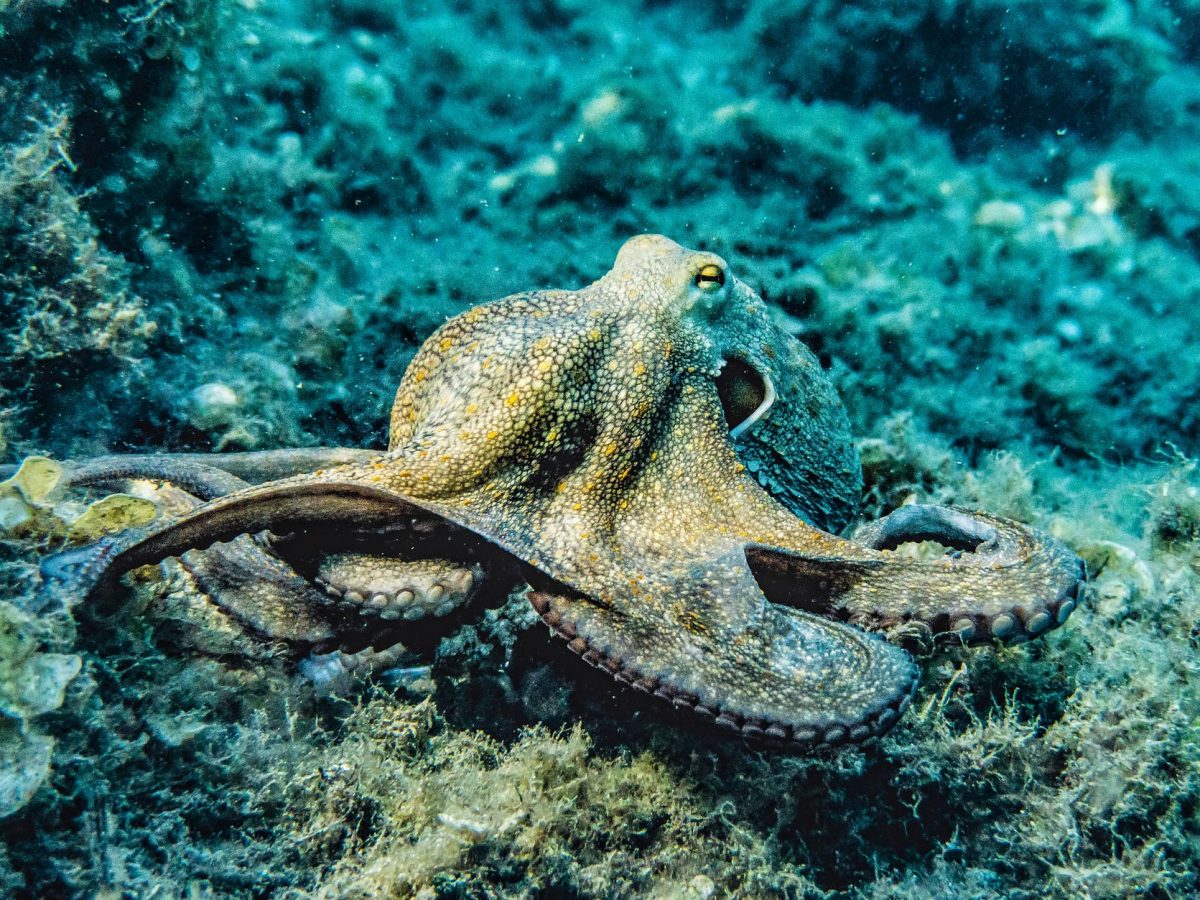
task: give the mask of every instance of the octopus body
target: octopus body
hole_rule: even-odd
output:
[[[855,512],[862,479],[844,410],[812,353],[773,323],[766,304],[715,254],[689,250],[659,235],[628,240],[610,272],[583,289],[534,291],[478,306],[448,321],[427,340],[409,366],[395,396],[387,451],[317,450],[232,455],[109,457],[76,467],[76,484],[149,477],[171,483],[185,500],[157,522],[46,562],[47,590],[79,598],[135,567],[177,556],[185,576],[251,633],[318,653],[425,616],[441,616],[468,603],[482,580],[510,575],[529,581],[532,607],[575,653],[623,683],[748,736],[795,747],[862,739],[882,733],[898,719],[914,692],[918,669],[908,653],[869,630],[912,621],[959,641],[1024,640],[1062,624],[1073,609],[1085,574],[1080,560],[1057,540],[1014,522],[946,507],[907,506],[862,529],[854,541],[836,535]],[[927,540],[942,542],[950,552],[932,559],[892,552],[903,543]]]

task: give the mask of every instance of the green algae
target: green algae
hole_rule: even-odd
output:
[[[386,405],[408,355],[447,316],[472,303],[533,286],[577,286],[605,269],[622,238],[649,229],[725,253],[834,372],[861,440],[868,517],[917,499],[979,507],[1049,528],[1088,558],[1095,586],[1065,628],[1023,648],[942,651],[928,659],[916,706],[880,745],[811,759],[774,756],[701,732],[585,671],[533,625],[522,597],[497,606],[429,650],[433,703],[387,681],[321,698],[277,655],[251,660],[198,653],[149,582],[97,609],[35,610],[36,560],[48,533],[0,534],[0,588],[4,771],[29,773],[0,827],[0,885],[17,896],[131,894],[483,896],[1186,896],[1199,890],[1196,636],[1200,621],[1200,386],[1194,96],[1197,11],[1188,4],[1044,6],[984,2],[893,7],[705,4],[694,17],[655,7],[541,2],[499,12],[450,6],[422,9],[358,0],[307,6],[185,2],[69,9],[38,1],[0,6],[0,257],[0,422],[8,461],[46,450],[61,458],[111,447],[202,449],[381,442]],[[72,522],[90,496],[56,518]]]
[[[1127,470],[1110,471],[1085,507],[1065,511],[1052,499],[1062,471],[1008,455],[936,482],[940,495],[957,502],[1008,495],[1012,506],[1077,545],[1097,572],[1093,599],[1042,642],[1008,649],[949,650],[925,660],[925,680],[913,709],[880,745],[804,759],[762,753],[737,742],[695,739],[690,726],[576,669],[537,628],[503,616],[465,640],[452,635],[434,665],[437,705],[375,685],[351,701],[321,699],[280,660],[245,665],[183,656],[147,615],[144,601],[102,612],[108,633],[89,624],[81,644],[98,689],[78,708],[59,713],[58,740],[71,748],[53,790],[36,796],[27,815],[64,823],[62,802],[87,784],[103,785],[113,826],[88,853],[125,858],[131,866],[109,877],[134,890],[202,884],[237,893],[257,866],[269,865],[273,890],[336,896],[565,892],[582,896],[682,896],[711,884],[715,895],[751,896],[780,891],[802,896],[837,890],[860,896],[1002,891],[1039,883],[1050,896],[1120,896],[1145,886],[1165,894],[1190,891],[1195,869],[1189,830],[1199,785],[1192,636],[1200,611],[1194,468],[1182,461],[1142,470],[1131,498]],[[554,732],[529,717],[523,694],[569,680],[579,687],[565,696],[565,730]],[[152,866],[142,855],[182,828],[190,848]],[[31,835],[8,831],[9,854],[27,874]],[[79,727],[89,719],[108,749],[99,757],[79,746]],[[537,681],[522,675],[540,657],[553,665]],[[41,828],[33,846],[55,846],[54,828]],[[471,700],[491,680],[496,697]],[[60,844],[56,858],[83,859]],[[40,891],[70,882],[40,880]]]
[[[0,536],[31,539],[47,547],[70,543],[85,543],[97,540],[106,534],[146,524],[157,515],[157,508],[153,502],[144,498],[120,493],[107,495],[89,503],[81,503],[65,496],[62,485],[64,472],[60,463],[45,457],[31,456],[25,459],[10,478],[0,482]]]
[[[129,289],[124,262],[101,245],[97,229],[62,175],[75,166],[67,150],[71,139],[66,114],[47,112],[0,155],[0,253],[6,262],[0,274],[0,317],[3,321],[3,348],[0,353],[0,406],[9,407],[47,393],[47,384],[76,381],[75,374],[93,367],[107,367],[116,379],[131,366],[155,328],[145,315],[144,301]],[[65,398],[49,395],[41,415],[53,415]]]
[[[24,808],[49,776],[55,743],[38,725],[37,718],[61,708],[68,685],[80,672],[83,660],[77,655],[41,651],[37,622],[7,602],[0,602],[0,818],[12,816]]]

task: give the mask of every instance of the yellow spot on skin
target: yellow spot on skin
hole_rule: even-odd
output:
[[[601,332],[597,329],[594,328],[590,331],[588,336],[590,340],[594,342],[598,342],[602,338]]]
[[[520,401],[520,397],[518,392],[514,391],[509,394],[505,401],[506,405],[510,407],[517,405]]]
[[[677,620],[684,629],[692,634],[703,635],[708,631],[708,627],[701,616],[698,611],[684,607],[680,604],[675,604],[675,611]]]
[[[551,428],[547,433],[545,439],[547,443],[554,443],[560,438],[560,434],[557,428]]]
[[[609,442],[604,446],[602,451],[605,456],[611,456],[615,454],[618,448],[616,442]]]
[[[474,415],[478,410],[477,404],[473,403],[469,403],[465,408],[465,413],[468,415]]]
[[[637,376],[641,376],[645,374],[647,370],[645,365],[640,360],[634,364],[634,374]]]
[[[452,347],[454,342],[452,338],[446,337],[440,342],[439,346],[442,351],[448,351]]]
[[[552,363],[548,360],[542,360],[538,366],[538,372],[542,374],[548,373],[552,368]]]
[[[486,440],[492,441],[499,437],[499,432],[495,430],[489,430],[486,435]]]
[[[427,376],[427,371],[423,368],[418,368],[414,374],[414,381],[420,382],[424,380]]]

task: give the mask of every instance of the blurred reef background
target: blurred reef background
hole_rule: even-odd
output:
[[[763,753],[641,703],[563,651],[516,596],[429,643],[424,665],[321,693],[281,657],[250,660],[199,652],[133,594],[105,609],[40,614],[31,604],[38,557],[81,517],[48,481],[0,484],[0,887],[9,896],[827,897],[1186,897],[1200,893],[1200,78],[1200,4],[1193,0],[919,0],[915,2],[399,2],[395,0],[0,0],[0,462],[136,450],[231,450],[326,444],[383,446],[390,397],[412,352],[440,322],[471,305],[527,288],[580,286],[606,271],[623,239],[648,230],[721,253],[829,367],[849,410],[867,474],[863,516],[876,517],[910,498],[967,505],[1034,523],[1068,541],[1097,572],[1091,595],[1064,628],[1023,647],[933,652],[915,706],[881,743],[805,758]]]

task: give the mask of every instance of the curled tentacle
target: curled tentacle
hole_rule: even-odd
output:
[[[271,530],[279,532],[315,527],[381,528],[416,509],[411,503],[391,492],[353,481],[320,481],[298,478],[250,488],[211,501],[180,516],[109,537],[89,546],[48,557],[42,567],[46,592],[74,601],[87,597],[130,570],[245,535]]]
[[[195,588],[264,637],[298,642],[330,637],[327,629],[313,628],[311,610],[336,600],[345,614],[393,620],[445,615],[469,601],[482,577],[482,569],[441,559],[403,559],[366,553],[334,553],[321,561],[314,586],[271,552],[261,537],[255,540],[244,535],[228,543],[216,544],[207,551],[190,551],[180,559]],[[347,450],[231,454],[241,460],[193,455],[140,455],[102,457],[68,467],[68,482],[77,487],[134,479],[166,481],[203,502],[251,487],[246,481],[226,470],[226,466],[254,475],[347,456]]]
[[[377,455],[380,451],[358,448],[318,447],[225,453],[131,454],[112,454],[80,461],[70,460],[65,463],[72,484],[80,486],[125,478],[139,478],[171,481],[205,500],[237,488],[238,482],[223,482],[208,469],[224,472],[240,480],[240,486],[265,482],[353,463],[362,463]],[[0,480],[10,478],[20,466],[0,463]]]
[[[909,705],[917,683],[918,670],[908,653],[872,634],[794,609],[770,605],[759,622],[733,642],[712,639],[701,630],[691,631],[675,622],[649,619],[615,621],[585,600],[536,591],[529,597],[537,613],[588,664],[610,673],[620,683],[712,720],[716,725],[751,738],[798,747],[860,741],[886,732]]]
[[[333,601],[355,615],[386,620],[412,620],[433,616],[444,616],[470,602],[483,578],[483,568],[477,564],[465,565],[446,559],[400,559],[360,553],[336,553],[322,560],[316,578],[317,583]]]
[[[218,468],[251,484],[258,484],[355,463],[360,464],[380,454],[378,450],[338,447],[313,447],[210,454],[198,453],[165,454],[166,459],[183,463],[195,463]]]
[[[247,486],[353,463],[362,463],[378,455],[379,451],[355,448],[329,448],[319,447],[224,453],[111,454],[80,461],[70,460],[64,463],[69,483],[76,486],[85,486],[126,479],[145,479],[171,482],[203,500],[208,500]],[[10,477],[18,467],[14,465],[0,465],[0,479]]]
[[[236,619],[257,638],[266,641],[284,641],[297,649],[304,650],[336,643],[339,633],[337,623],[321,609],[329,603],[324,594],[284,562],[265,550],[255,538],[242,534],[230,542],[214,544],[209,549],[188,551],[179,558],[179,566],[189,586],[222,610]]]
[[[78,488],[134,479],[157,480],[171,483],[199,499],[205,501],[248,487],[247,482],[219,467],[198,460],[156,455],[133,455],[129,456],[108,456],[77,463],[68,463],[65,467],[67,483]]]
[[[1081,560],[1058,540],[1035,529],[998,517],[934,505],[909,505],[858,530],[855,542],[880,553],[881,566],[871,569],[840,567],[835,564],[815,566],[809,561],[765,547],[750,550],[751,562],[774,587],[767,592],[785,602],[789,590],[804,608],[838,615],[867,626],[885,626],[900,622],[919,621],[936,634],[946,634],[974,644],[994,639],[1015,643],[1061,625],[1074,609],[1087,572]],[[902,545],[935,540],[952,552],[932,558],[911,557],[893,552]]]

